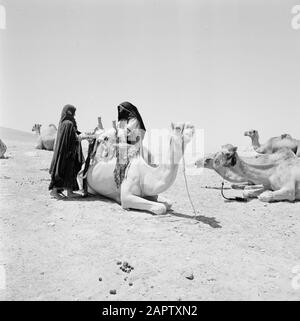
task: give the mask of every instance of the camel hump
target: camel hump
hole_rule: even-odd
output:
[[[55,124],[51,123],[51,125],[50,123],[48,127],[52,128],[56,130],[57,130],[57,128]]]

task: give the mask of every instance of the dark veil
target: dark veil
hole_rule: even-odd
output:
[[[68,104],[64,106],[62,111],[60,120],[59,125],[59,127],[62,123],[63,121],[68,120],[72,122],[74,126],[77,133],[78,134],[80,134],[77,129],[77,124],[75,119],[74,116],[76,109],[73,105]],[[58,131],[59,129],[58,127]]]
[[[138,110],[134,105],[129,102],[124,102],[119,105],[118,106],[118,121],[123,120],[128,120],[132,118],[136,118],[138,121],[142,130],[146,131],[146,129],[144,123],[140,114]]]

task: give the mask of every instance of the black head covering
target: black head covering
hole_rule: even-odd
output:
[[[64,106],[62,111],[60,120],[59,124],[60,126],[62,122],[66,120],[68,120],[72,122],[75,128],[77,134],[78,134],[82,133],[77,129],[77,124],[75,119],[74,116],[76,109],[76,107],[72,105],[68,104]]]
[[[124,102],[119,105],[118,106],[118,121],[123,120],[128,120],[132,118],[136,118],[139,121],[140,127],[142,130],[146,131],[146,129],[141,116],[138,110],[134,105],[129,102]]]
[[[76,109],[73,105],[68,104],[64,106],[61,114],[60,123],[60,125],[63,121],[68,120],[72,121],[72,122],[77,129],[77,125],[74,116]]]

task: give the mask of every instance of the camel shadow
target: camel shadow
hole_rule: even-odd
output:
[[[195,221],[203,223],[207,225],[208,225],[213,228],[222,228],[219,221],[216,220],[215,217],[209,217],[202,215],[198,215],[194,217],[189,215],[188,215],[173,211],[174,210],[169,210],[168,213],[169,214],[172,216],[181,217],[179,218],[184,218],[192,220],[197,220]]]
[[[62,201],[67,202],[92,202],[99,201],[110,204],[116,203],[115,201],[100,195],[90,195],[83,197],[81,196],[73,198],[70,198],[66,197],[62,199]]]

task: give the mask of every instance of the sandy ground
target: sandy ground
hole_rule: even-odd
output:
[[[163,216],[154,216],[148,213],[122,210],[119,205],[100,197],[94,197],[72,201],[57,201],[50,198],[48,192],[49,177],[48,170],[53,152],[34,150],[34,138],[28,134],[27,138],[9,133],[8,137],[1,137],[8,146],[8,159],[0,160],[0,263],[6,269],[6,290],[0,290],[0,299],[5,300],[273,300],[300,300],[300,290],[292,288],[293,267],[300,264],[300,203],[285,203],[265,204],[257,200],[246,203],[224,202],[219,191],[221,180],[213,171],[205,170],[202,175],[188,177],[191,194],[198,212],[197,220],[193,220],[193,214],[185,189],[181,172],[172,188],[163,195],[174,201],[173,212]],[[121,271],[117,261],[127,262],[135,268],[129,273]],[[239,196],[241,192],[227,189],[225,194]],[[113,289],[117,290],[114,296],[108,292]],[[185,278],[193,273],[193,280]]]

